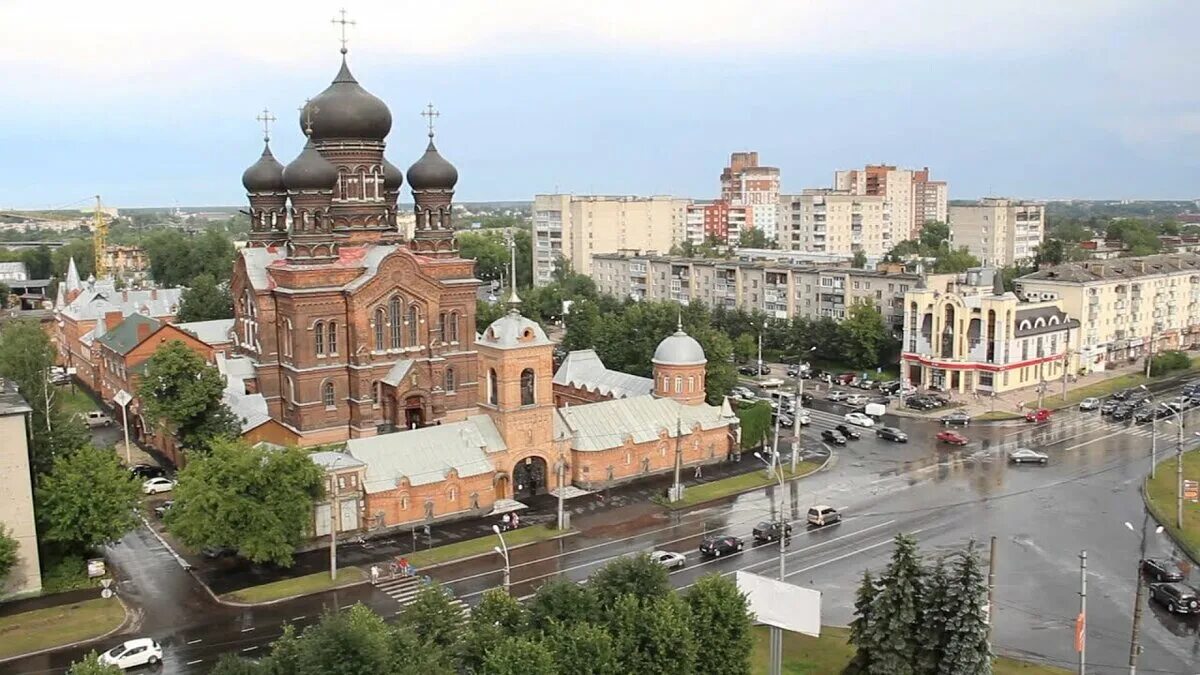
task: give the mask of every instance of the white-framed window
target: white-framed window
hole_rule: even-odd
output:
[[[322,400],[324,405],[328,408],[335,407],[336,403],[335,394],[335,388],[333,382],[325,381],[322,386]]]

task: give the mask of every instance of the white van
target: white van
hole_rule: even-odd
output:
[[[100,411],[90,411],[83,416],[86,424],[89,428],[111,426],[113,422],[112,418]]]

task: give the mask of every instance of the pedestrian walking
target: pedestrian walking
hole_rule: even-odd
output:
[[[410,574],[410,570],[409,563],[406,558],[402,557],[398,560],[401,576],[407,576]]]
[[[696,479],[702,479],[702,465],[698,464],[695,468],[694,477]]]
[[[370,573],[371,579],[372,584],[378,584],[379,580],[380,572],[379,567],[375,565],[371,565],[370,569]]]
[[[519,518],[518,514],[514,512],[512,515],[512,528],[515,529],[519,528]]]
[[[505,513],[502,517],[501,531],[506,531],[510,529],[511,517],[509,513]]]

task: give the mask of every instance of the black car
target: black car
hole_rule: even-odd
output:
[[[1125,421],[1130,419],[1134,414],[1134,407],[1128,404],[1120,404],[1111,414],[1111,419],[1115,421]]]
[[[167,474],[164,468],[146,464],[137,464],[129,467],[130,474],[135,477],[143,480],[147,480],[151,478],[162,477]]]
[[[709,557],[718,557],[722,555],[739,552],[743,549],[744,545],[743,541],[739,538],[735,536],[722,536],[720,537],[709,537],[704,539],[699,546],[699,551],[702,556]]]
[[[783,536],[790,539],[793,529],[791,523],[762,521],[753,528],[752,534],[755,542],[768,542],[778,540],[782,533]]]
[[[821,437],[823,441],[836,445],[846,445],[846,439],[842,436],[834,433],[833,431],[827,429],[822,431]]]
[[[1158,408],[1153,408],[1151,409],[1144,409],[1139,411],[1134,414],[1133,419],[1136,424],[1143,424],[1148,423],[1158,416]],[[1126,406],[1122,406],[1123,409]],[[1115,418],[1115,412],[1114,414],[1114,420]]]
[[[844,424],[840,424],[835,427],[835,430],[848,440],[857,440],[861,438],[861,436],[858,432]]]
[[[1181,583],[1153,583],[1149,585],[1150,597],[1166,607],[1169,612],[1187,614],[1200,614],[1200,598],[1195,588]]]
[[[908,439],[907,435],[902,431],[893,427],[881,426],[876,429],[876,433],[877,437],[896,442],[907,443]]]
[[[1102,403],[1099,410],[1100,410],[1101,415],[1111,415],[1121,404],[1121,402],[1111,398],[1109,398]]]
[[[1126,404],[1136,408],[1140,408],[1144,406],[1148,403],[1152,402],[1152,397],[1148,395],[1143,395],[1141,396],[1135,396],[1127,399]]]
[[[938,407],[938,404],[934,400],[927,396],[915,396],[907,399],[906,402],[906,406],[913,409],[925,411]]]
[[[1120,401],[1124,401],[1130,397],[1134,392],[1130,389],[1123,389],[1118,391],[1111,394],[1111,398]]]
[[[1185,577],[1178,564],[1171,560],[1154,558],[1148,558],[1141,561],[1142,570],[1149,579],[1159,582],[1178,582],[1183,581]]]
[[[201,553],[204,558],[212,560],[230,556],[236,555],[237,551],[235,549],[227,547],[209,547],[202,549]]]
[[[940,418],[941,423],[946,426],[953,425],[967,426],[970,421],[970,415],[961,411],[955,411]]]
[[[740,375],[751,376],[756,376],[756,368],[752,366],[740,366],[737,371]]]
[[[166,514],[172,507],[174,503],[174,500],[169,500],[164,502],[155,508],[154,512],[158,518],[162,519]]]
[[[815,398],[810,394],[806,392],[800,396],[801,403],[806,405],[812,402]]]

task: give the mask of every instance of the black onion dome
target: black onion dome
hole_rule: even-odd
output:
[[[283,182],[289,190],[330,190],[336,184],[338,177],[338,170],[319,153],[310,138],[300,154],[284,169],[282,174]]]
[[[243,173],[242,182],[246,190],[251,193],[268,192],[280,192],[286,190],[283,177],[284,168],[274,157],[270,150],[269,145],[265,145],[261,157]]]
[[[310,109],[311,109],[312,137],[318,140],[340,138],[378,140],[382,141],[390,131],[392,118],[389,110],[384,102],[361,87],[351,73],[343,56],[341,68],[330,86],[307,104],[301,111],[300,124],[302,132],[307,129]]]
[[[382,165],[385,191],[397,191],[403,186],[403,172],[384,157]]]
[[[458,179],[458,173],[455,167],[439,154],[432,140],[430,142],[424,155],[408,169],[408,178],[410,186],[413,190],[434,189],[453,189]]]

